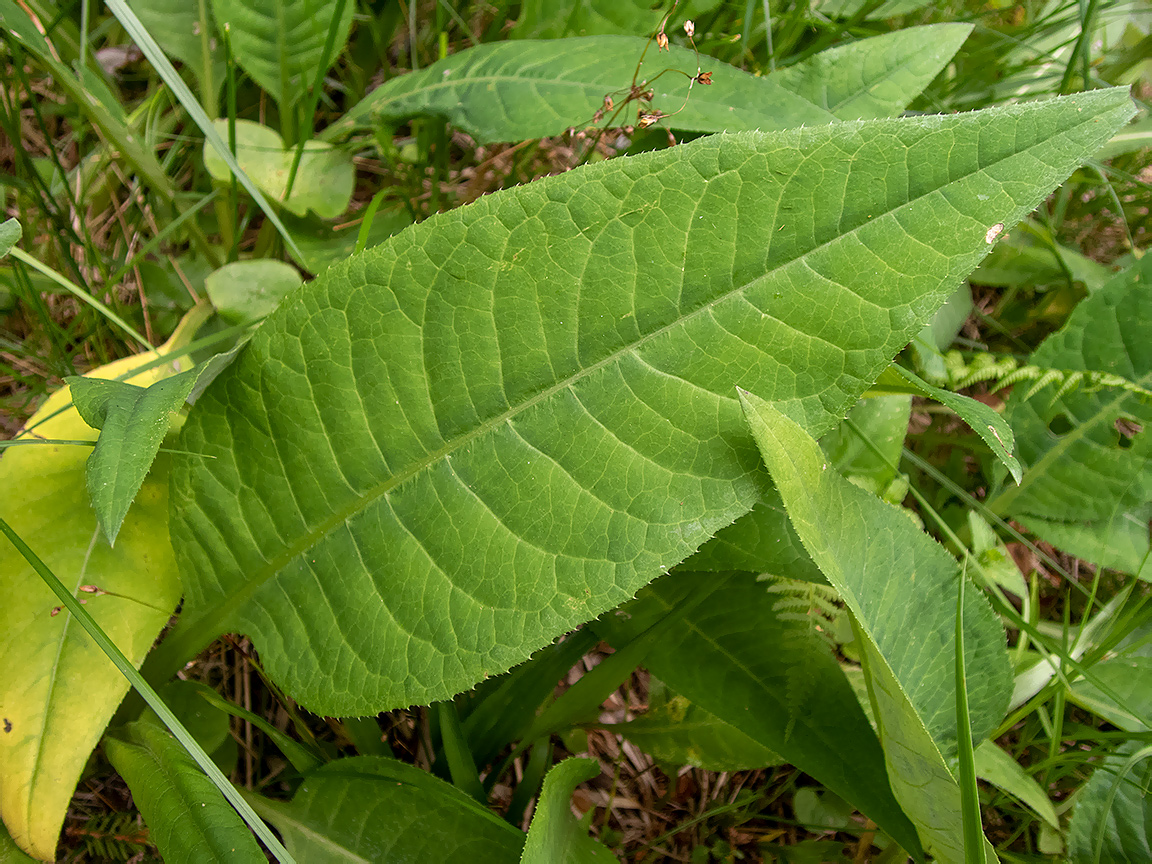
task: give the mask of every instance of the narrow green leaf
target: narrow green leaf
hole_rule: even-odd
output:
[[[173,500],[173,537],[188,584],[183,620],[154,657],[151,674],[168,675],[219,632],[250,633],[273,679],[313,711],[344,716],[443,699],[517,663],[561,634],[624,601],[755,505],[767,484],[731,389],[737,383],[782,402],[816,436],[831,428],[986,252],[988,223],[1017,220],[1132,112],[1126,89],[966,115],[832,125],[768,134],[714,136],[664,151],[594,165],[497,194],[421,223],[318,277],[277,307],[236,361],[199,399],[182,431],[181,449],[217,458],[181,458]]]
[[[21,847],[42,859],[54,859],[59,832],[79,775],[129,684],[85,634],[23,557],[8,543],[0,541],[0,630],[5,636],[0,692],[6,734],[0,734],[0,808],[9,831]],[[0,514],[18,534],[32,539],[48,566],[67,577],[72,592],[91,585],[98,593],[80,592],[90,612],[133,664],[140,664],[177,605],[181,591],[168,536],[167,500],[168,488],[166,457],[142,486],[136,507],[124,522],[119,543],[114,550],[102,538],[85,490],[85,462],[92,450],[83,447],[48,445],[12,447],[0,459]],[[96,441],[96,433],[70,405],[69,387],[52,393],[27,425],[36,427],[35,436],[24,433],[15,440],[39,437],[53,439]],[[158,354],[137,355],[94,370],[91,375],[111,378],[129,373]],[[162,367],[133,379],[149,384],[167,374]]]
[[[972,32],[971,24],[939,24],[929,26],[911,27],[826,50],[805,61],[775,73],[771,77],[787,89],[823,108],[840,120],[878,119],[897,115],[905,109],[941,71]]]
[[[1056,398],[1058,385],[1049,385],[1025,401],[1012,394],[1005,413],[1017,434],[1021,459],[1028,468],[1020,484],[1003,492],[988,505],[995,513],[1016,517],[1048,539],[1047,526],[1060,522],[1050,536],[1070,551],[1095,562],[1124,563],[1131,573],[1148,549],[1148,502],[1152,500],[1152,404],[1143,396],[1115,387],[1094,388],[1086,383]],[[1152,258],[1147,257],[1110,281],[1079,304],[1062,328],[1043,342],[1030,358],[1030,363],[1043,368],[1110,373],[1145,389],[1152,388]],[[1112,543],[1131,548],[1123,557],[1107,552]]]
[[[572,816],[570,806],[572,794],[578,784],[600,774],[600,763],[594,759],[568,759],[553,767],[545,778],[544,784],[520,859],[521,864],[591,864],[595,862],[613,862],[617,860],[611,852],[588,835],[587,829]]]
[[[984,860],[984,842],[970,719],[968,707],[965,656],[964,598],[967,581],[965,569],[958,580],[954,634],[954,682],[957,740],[957,764],[956,773],[960,788],[963,828],[964,851],[966,864],[981,864]]]
[[[746,417],[800,537],[853,616],[893,792],[918,829],[927,851],[942,861],[966,861],[960,789],[945,760],[956,754],[957,736],[954,677],[956,645],[954,629],[959,576],[955,560],[895,508],[885,504],[828,469],[827,459],[804,429],[767,402],[741,390]],[[984,740],[1005,712],[1012,686],[1003,630],[986,599],[974,590],[964,599],[964,649],[974,741]]]
[[[147,148],[138,134],[124,123],[119,111],[110,110],[107,104],[92,95],[72,69],[58,59],[58,55],[20,5],[12,0],[0,0],[0,26],[16,38],[51,72],[53,83],[63,91],[70,103],[82,112],[150,186],[153,192],[170,202],[175,197],[175,189],[152,151]],[[109,100],[117,107],[115,100]]]
[[[10,250],[20,241],[22,234],[22,229],[20,223],[15,218],[11,218],[0,224],[0,258],[7,256]]]
[[[526,836],[449,784],[416,767],[382,757],[363,756],[337,760],[307,775],[291,802],[276,801],[245,792],[254,809],[276,827],[294,856],[304,862],[386,861],[390,864],[420,864],[431,861],[465,861],[477,864],[511,864],[517,860]]]
[[[240,817],[182,746],[149,710],[147,718],[130,723],[122,732],[106,737],[104,747],[109,760],[128,784],[135,802],[149,828],[149,837],[168,864],[199,864],[203,862],[266,862],[267,858]]]
[[[610,95],[615,106],[602,114],[605,124],[620,126],[637,123],[636,102],[615,113],[624,103],[643,55],[636,83],[648,80],[653,91],[652,108],[675,115],[664,122],[676,129],[708,132],[781,129],[830,122],[834,116],[784,88],[770,76],[758,78],[705,55],[675,46],[663,53],[643,38],[626,36],[599,36],[556,40],[495,42],[477,46],[443,59],[425,69],[392,78],[372,92],[320,135],[326,141],[379,122],[396,123],[420,115],[442,116],[481,143],[534,138],[562,134],[567,128],[600,125],[595,114],[605,108],[605,97]],[[689,85],[698,65],[703,72],[712,72],[712,85]]]
[[[975,749],[975,768],[977,776],[1016,798],[1033,810],[1036,814],[1055,830],[1059,831],[1060,825],[1054,806],[1037,781],[1025,771],[1015,759],[990,740],[986,740]]]
[[[281,752],[296,771],[303,773],[316,769],[326,761],[322,754],[296,740],[260,716],[227,701],[214,691],[210,690],[199,694],[200,699],[224,714],[233,716],[252,724],[263,732]]]
[[[86,471],[88,493],[102,530],[110,545],[114,545],[124,519],[155,459],[161,444],[172,423],[172,414],[183,405],[201,372],[201,367],[196,367],[156,382],[145,388],[127,382],[77,377],[67,377],[74,405],[85,422],[102,431],[88,459]]]
[[[236,161],[253,182],[272,199],[297,216],[303,216],[310,210],[322,218],[335,218],[346,211],[351,200],[355,183],[355,169],[348,153],[324,142],[313,140],[306,142],[291,193],[285,201],[290,166],[294,158],[294,150],[285,148],[283,138],[273,129],[248,120],[236,119],[235,123]],[[207,140],[203,149],[204,164],[210,175],[219,182],[227,184],[233,177],[227,162]],[[213,126],[223,139],[228,137],[228,121],[216,120]]]
[[[340,4],[326,0],[212,0],[212,7],[217,26],[222,30],[228,26],[234,57],[242,69],[280,104],[281,112],[286,112],[309,91],[319,71],[328,69],[347,41],[351,26],[354,3],[343,4],[343,16],[336,23],[335,47],[330,55],[323,55],[326,38]]]
[[[487,796],[480,781],[475,762],[463,734],[458,714],[452,701],[446,700],[436,705],[445,756],[454,785],[482,805],[487,804]]]
[[[664,617],[679,621],[676,637],[657,640],[646,652],[642,665],[680,694],[802,770],[857,807],[910,852],[918,853],[918,836],[883,779],[886,771],[880,744],[830,649],[815,627],[828,622],[797,612],[787,594],[769,592],[770,582],[758,581],[752,573],[674,573],[643,589],[634,601],[599,618],[593,627],[616,648]],[[683,617],[678,613],[683,604],[697,602],[702,593],[709,597]]]
[[[923,381],[913,373],[894,363],[877,381],[877,390],[908,391],[934,399],[952,410],[979,435],[1019,483],[1024,475],[1020,463],[1014,454],[1015,440],[1012,426],[1002,416],[989,406],[974,399],[933,386]]]
[[[258,322],[272,312],[284,297],[301,285],[300,274],[289,264],[269,258],[231,262],[208,275],[205,280],[205,288],[213,305],[223,320],[237,324],[250,324]]]

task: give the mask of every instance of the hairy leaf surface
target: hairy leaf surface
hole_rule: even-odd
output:
[[[221,631],[252,634],[271,675],[312,710],[343,716],[444,698],[515,664],[560,634],[627,599],[758,502],[767,482],[733,393],[736,384],[780,402],[813,435],[828,431],[985,253],[988,225],[1016,221],[1131,113],[1126,90],[971,114],[712,137],[661,152],[603,163],[492,196],[429,220],[328,271],[277,308],[239,358],[200,398],[182,434],[184,448],[216,459],[180,459],[173,485],[174,541],[187,582],[184,622],[156,660],[154,674],[165,674]]]

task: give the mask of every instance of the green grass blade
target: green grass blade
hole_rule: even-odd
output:
[[[19,248],[13,247],[9,253],[13,258],[36,270],[63,287],[79,299],[97,311],[147,350],[152,350],[153,346],[133,327],[111,309],[82,288],[50,267],[42,263]]]
[[[965,567],[958,576],[955,631],[955,653],[954,676],[958,757],[958,775],[962,812],[965,858],[966,864],[985,864],[984,843],[974,760],[974,753],[968,704],[965,664],[964,597],[967,580]]]
[[[445,756],[454,785],[483,805],[487,803],[487,796],[479,778],[475,763],[462,730],[458,713],[454,703],[450,699],[436,704]]]

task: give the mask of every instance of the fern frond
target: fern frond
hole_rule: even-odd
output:
[[[993,381],[992,390],[1000,390],[1026,381],[1033,382],[1023,397],[1026,401],[1052,384],[1057,386],[1053,402],[1077,390],[1092,393],[1107,388],[1119,389],[1144,397],[1152,397],[1152,391],[1114,373],[1091,370],[1073,370],[1048,368],[1031,365],[1022,365],[1015,358],[983,352],[974,355],[970,361],[965,361],[960,351],[950,351],[944,356],[951,389],[958,391],[977,383]]]

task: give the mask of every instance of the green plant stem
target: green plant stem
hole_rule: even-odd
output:
[[[100,313],[109,321],[118,327],[147,350],[153,350],[153,346],[137,331],[116,313],[89,293],[53,269],[34,258],[15,246],[10,252],[11,257],[36,270],[61,286]]]
[[[99,647],[127,679],[232,805],[257,836],[282,864],[294,864],[293,858],[250,806],[232,785],[208,755],[187,731],[163,701],[73,595],[4,519],[0,518],[0,530],[33,568]]]

